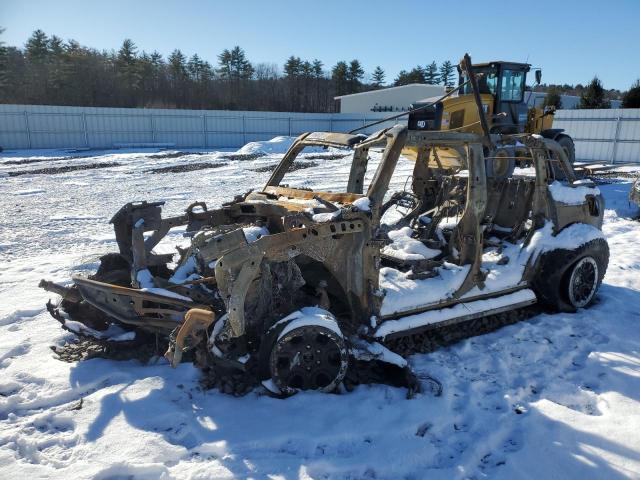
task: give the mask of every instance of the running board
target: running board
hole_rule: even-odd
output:
[[[425,330],[441,327],[520,308],[536,303],[536,297],[533,291],[529,289],[524,289],[504,295],[486,299],[460,303],[450,307],[436,310],[431,310],[421,313],[400,318],[396,320],[386,320],[382,322],[375,332],[374,336],[381,339],[388,340]]]

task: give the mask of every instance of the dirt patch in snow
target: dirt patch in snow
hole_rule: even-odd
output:
[[[170,159],[179,158],[187,156],[199,156],[207,154],[206,152],[188,152],[178,151],[176,152],[163,152],[156,154],[148,155],[147,158],[152,159]]]
[[[180,165],[176,165],[154,169],[147,171],[150,173],[156,174],[171,173],[180,173],[207,169],[211,169],[223,167],[227,165],[227,163],[217,163],[206,162],[202,163],[189,163]]]
[[[66,173],[74,171],[96,169],[114,167],[120,166],[122,164],[115,162],[103,162],[101,163],[94,163],[78,165],[69,165],[61,167],[50,167],[32,170],[23,170],[7,172],[7,175],[11,177],[15,176],[40,174],[53,175]]]
[[[317,162],[308,161],[310,162],[296,161],[288,168],[287,172],[290,172],[302,169],[310,168],[318,166]],[[271,172],[277,167],[277,164],[256,168],[250,170],[258,173]]]
[[[230,160],[251,160],[266,156],[266,153],[257,152],[259,153],[233,153],[221,155],[219,158]]]
[[[10,160],[0,163],[1,166],[8,165],[20,165],[36,163],[49,162],[53,162],[73,160],[83,159],[92,157],[88,155],[82,156],[70,156],[47,158],[29,158],[17,160]]]
[[[303,157],[308,160],[334,160],[344,158],[351,156],[351,152],[347,153],[330,153],[308,154]]]

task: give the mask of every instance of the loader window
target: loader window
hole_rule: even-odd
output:
[[[495,68],[489,67],[483,67],[481,68],[474,68],[474,71],[477,76],[478,85],[480,94],[490,94],[495,95],[497,91],[497,83],[498,77]],[[470,84],[468,84],[462,89],[461,94],[472,94],[472,88]],[[468,78],[465,74],[460,81],[462,83],[467,82]]]
[[[501,100],[507,102],[521,102],[523,99],[524,90],[525,72],[513,70],[505,69],[502,74],[501,91]]]

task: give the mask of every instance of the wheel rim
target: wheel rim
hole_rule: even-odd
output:
[[[311,390],[327,392],[333,391],[340,383],[345,376],[348,363],[348,353],[344,340],[332,330],[319,326],[314,325],[295,328],[277,340],[271,353],[270,366],[273,381],[283,393],[291,394],[301,390]]]
[[[569,282],[569,300],[574,307],[579,308],[586,306],[593,298],[596,291],[598,280],[598,266],[596,261],[591,257],[585,257],[576,263],[572,270]]]

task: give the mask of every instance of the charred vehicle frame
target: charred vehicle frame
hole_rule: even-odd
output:
[[[499,318],[537,303],[556,310],[571,311],[591,304],[608,265],[608,246],[600,231],[605,204],[595,184],[576,180],[566,152],[556,141],[529,134],[482,134],[439,131],[410,131],[398,124],[368,136],[318,132],[298,136],[261,191],[251,191],[212,211],[202,202],[191,204],[184,215],[162,219],[160,202],[128,203],[112,219],[120,252],[103,256],[99,270],[92,277],[74,276],[71,288],[43,281],[40,286],[63,296],[59,305],[48,304],[51,312],[67,328],[78,334],[103,339],[129,339],[133,332],[148,332],[168,339],[167,359],[175,366],[189,350],[204,369],[243,371],[254,385],[261,381],[272,390],[286,395],[301,390],[333,391],[362,363],[390,366],[397,377],[417,388],[401,355],[430,350],[446,330],[474,334],[472,325],[487,318]],[[304,148],[319,146],[353,150],[353,155],[345,193],[315,191],[283,185],[285,174]],[[533,175],[492,175],[496,144],[527,151]],[[154,254],[154,249],[172,228],[184,227],[193,240],[172,268],[173,255]],[[388,190],[403,147],[417,152],[409,189],[393,193]],[[454,171],[433,163],[432,149],[457,149],[466,159],[467,171]],[[428,247],[432,256],[398,255],[392,236]],[[382,148],[381,159],[365,191],[371,150]],[[382,221],[393,210],[402,212],[393,221]],[[553,177],[559,169],[563,171],[561,182]]]

